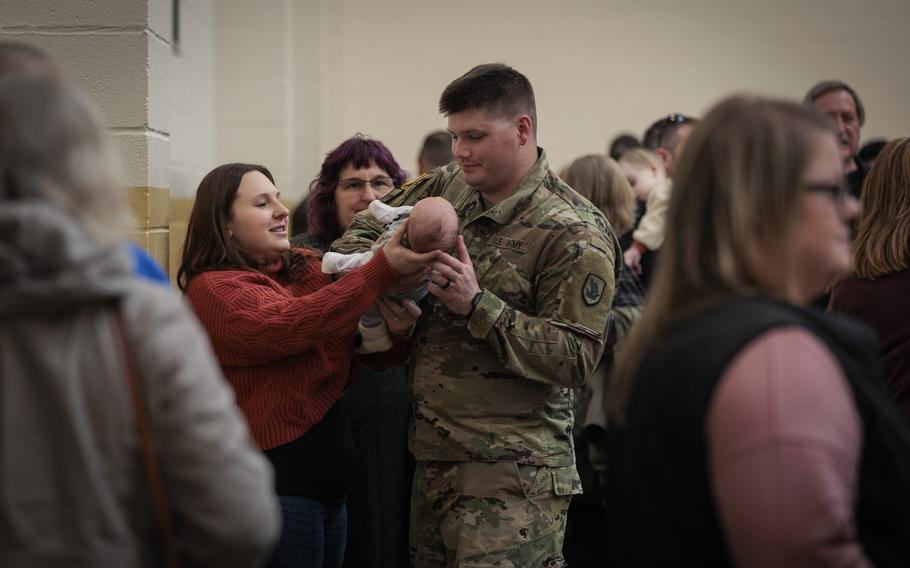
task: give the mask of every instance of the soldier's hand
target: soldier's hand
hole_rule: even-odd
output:
[[[430,265],[430,277],[428,285],[429,292],[438,298],[453,312],[460,315],[465,315],[470,312],[474,296],[481,291],[476,279],[474,268],[462,236],[458,235],[456,245],[458,257],[457,259],[446,253],[440,253],[435,262]]]

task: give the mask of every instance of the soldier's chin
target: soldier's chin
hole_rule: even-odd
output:
[[[482,184],[482,176],[477,172],[464,172],[464,179],[467,184],[472,186],[476,186]]]

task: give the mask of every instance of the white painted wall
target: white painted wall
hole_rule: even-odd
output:
[[[502,61],[528,75],[537,93],[540,141],[556,170],[582,154],[604,151],[609,138],[624,130],[640,135],[652,121],[674,111],[700,115],[722,96],[740,91],[800,99],[815,80],[839,77],[856,87],[867,105],[868,119],[862,138],[905,135],[910,131],[910,116],[904,99],[910,90],[910,33],[910,1],[894,0],[860,3],[847,0],[769,0],[758,2],[643,0],[624,2],[617,0],[461,0],[457,3],[429,0],[182,0],[187,6],[215,4],[214,79],[205,71],[210,55],[175,73],[188,103],[174,128],[187,134],[186,142],[173,141],[174,165],[188,152],[195,152],[192,163],[236,161],[259,161],[272,169],[286,198],[292,202],[304,195],[326,152],[358,131],[385,141],[405,169],[415,171],[417,148],[426,132],[446,125],[436,109],[440,92],[453,79],[480,62]],[[208,41],[212,30],[202,25],[200,42]],[[184,194],[184,184],[175,180],[175,193]],[[192,32],[184,31],[184,43],[191,42]]]
[[[130,185],[170,187],[175,197],[192,196],[203,174],[219,163],[238,160],[260,162],[272,168],[288,201],[300,199],[327,151],[358,131],[385,141],[406,170],[414,171],[418,144],[427,131],[446,126],[436,110],[439,94],[447,83],[477,63],[502,60],[529,76],[537,92],[540,140],[556,170],[581,154],[603,151],[609,138],[624,130],[640,134],[649,123],[673,110],[698,115],[724,95],[744,91],[799,99],[818,78],[840,78],[852,84],[862,95],[869,114],[862,138],[903,136],[910,132],[910,116],[904,100],[910,89],[909,1],[897,0],[857,3],[847,0],[767,0],[763,2],[640,0],[632,3],[615,0],[462,0],[456,4],[435,0],[181,0],[181,53],[170,54],[171,0],[0,0],[0,34],[31,42],[52,53],[65,75],[89,90],[103,108],[124,157]]]
[[[260,163],[270,168],[282,193],[300,195],[295,188],[296,109],[294,96],[295,80],[295,14],[298,3],[293,0],[218,0],[217,7],[215,86],[217,94],[216,115],[216,158],[219,163],[238,161]]]
[[[205,174],[217,165],[216,109],[220,100],[216,93],[216,4],[215,0],[181,0],[179,17],[180,37],[178,48],[171,56],[171,80],[169,86],[169,100],[172,118],[171,157],[169,167],[172,197],[193,197],[200,181]]]
[[[627,130],[640,135],[652,121],[672,111],[700,115],[723,95],[744,91],[798,99],[820,78],[839,78],[853,85],[864,99],[868,116],[863,138],[910,134],[910,114],[906,101],[910,88],[910,1],[882,0],[872,3],[843,0],[767,0],[759,2],[708,0],[638,0],[632,3],[618,0],[461,0],[456,3],[433,0],[333,0],[328,18],[325,51],[328,93],[321,112],[327,117],[321,140],[324,149],[356,131],[372,134],[387,143],[406,168],[413,170],[418,146],[425,132],[446,124],[436,111],[439,95],[447,83],[480,62],[506,62],[527,75],[536,89],[540,144],[547,149],[553,169],[558,169],[579,155],[603,151],[611,136]]]

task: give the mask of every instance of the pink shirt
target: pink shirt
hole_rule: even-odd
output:
[[[722,377],[708,411],[707,428],[712,486],[720,517],[735,564],[740,567],[871,567],[857,538],[853,515],[862,436],[861,424],[846,377],[832,353],[817,338],[799,327],[773,329],[756,339],[738,354]]]

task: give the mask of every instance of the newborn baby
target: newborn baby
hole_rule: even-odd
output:
[[[325,253],[322,268],[324,273],[345,273],[368,262],[384,245],[406,218],[408,225],[401,242],[416,252],[423,253],[439,249],[448,253],[454,246],[458,230],[458,219],[455,210],[447,200],[439,197],[431,197],[420,200],[415,206],[390,207],[378,200],[371,202],[368,210],[378,220],[387,228],[368,252],[351,254]],[[358,328],[363,341],[355,350],[360,353],[371,353],[385,351],[393,347],[385,321],[375,303],[360,319]],[[422,283],[413,289],[395,296],[396,300],[409,299],[416,303],[427,294],[426,284]]]
[[[455,210],[448,201],[440,197],[428,197],[417,202],[410,212],[406,236],[406,245],[416,252],[423,253],[438,250],[449,252],[454,247],[458,229],[458,219]],[[403,209],[407,206],[395,209]]]

